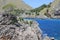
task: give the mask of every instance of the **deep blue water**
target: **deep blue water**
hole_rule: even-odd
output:
[[[48,36],[53,37],[54,37],[58,40],[60,40],[60,19],[37,19],[29,18],[29,19],[37,21],[39,24],[39,26],[43,32],[43,34],[48,34]]]

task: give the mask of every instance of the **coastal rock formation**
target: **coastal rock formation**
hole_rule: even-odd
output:
[[[0,40],[9,40],[7,39],[12,40],[42,40],[42,33],[40,29],[39,29],[37,24],[35,23],[36,26],[30,26],[26,24],[25,25],[21,24],[18,23],[16,16],[15,16],[11,14],[0,14]]]
[[[50,11],[51,17],[54,18],[60,18],[60,0],[54,0],[51,4]]]
[[[49,18],[60,18],[60,0],[53,0],[53,3],[52,1],[49,5],[48,3],[49,7],[47,7],[42,10],[42,14],[43,14]]]
[[[60,9],[60,0],[54,0],[51,5],[52,8],[56,10],[59,9]]]

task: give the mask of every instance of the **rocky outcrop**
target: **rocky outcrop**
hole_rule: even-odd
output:
[[[56,9],[54,10],[60,9],[60,0],[54,0],[51,5],[52,9]]]
[[[0,19],[0,39],[4,40],[3,39],[5,40],[6,39],[7,40],[7,39],[12,40],[40,40],[41,39],[41,35],[39,30],[38,30],[37,26],[33,28],[27,25],[22,25],[18,23],[16,16],[15,16],[11,14],[1,14]],[[19,25],[18,26],[18,24],[19,24]],[[39,35],[40,35],[40,36],[39,37]],[[4,39],[4,38],[5,38],[5,39]]]
[[[50,10],[50,14],[52,18],[60,18],[60,0],[54,0],[51,4],[51,6],[49,10]]]
[[[18,23],[16,16],[15,16],[11,14],[0,14],[0,40],[43,40],[44,39],[43,36],[41,29],[38,27],[38,23],[36,22],[32,22],[34,23],[30,26],[27,24],[23,24],[25,23],[19,24],[22,22]],[[47,39],[46,39],[44,40],[49,40]]]

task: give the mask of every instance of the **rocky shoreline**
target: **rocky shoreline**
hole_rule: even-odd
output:
[[[26,23],[26,19],[23,23],[23,21],[18,21],[16,16],[15,16],[11,14],[6,14],[2,13],[0,17],[0,40],[53,40],[47,36],[43,38],[43,35],[41,30],[38,26],[39,24],[37,22],[33,21],[32,22],[28,20],[29,23]],[[29,24],[32,23],[31,25]]]

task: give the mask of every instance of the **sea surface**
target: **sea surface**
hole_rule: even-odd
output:
[[[57,40],[60,40],[60,19],[43,19],[31,18],[27,18],[25,19],[33,20],[37,21],[39,24],[39,26],[43,32],[43,34],[47,34],[49,37],[53,37]]]

